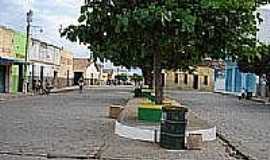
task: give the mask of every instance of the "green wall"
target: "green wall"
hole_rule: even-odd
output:
[[[26,35],[24,33],[16,32],[15,33],[14,38],[13,49],[13,53],[14,53],[16,58],[19,59],[24,59],[25,57],[25,51],[26,39]]]

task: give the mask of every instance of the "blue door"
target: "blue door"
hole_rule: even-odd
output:
[[[232,91],[232,69],[228,69],[226,70],[225,81],[225,85],[226,91]]]
[[[242,86],[242,76],[238,68],[237,70],[236,68],[235,73],[235,92],[241,92]]]
[[[4,93],[5,91],[5,67],[4,66],[0,66],[0,93]]]
[[[251,73],[249,73],[248,75],[247,73],[246,82],[246,87],[248,92],[256,92],[256,75]]]

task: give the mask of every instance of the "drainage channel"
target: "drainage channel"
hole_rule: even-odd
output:
[[[91,155],[77,155],[61,154],[41,154],[25,153],[20,153],[4,151],[0,151],[0,154],[3,155],[19,156],[28,157],[36,157],[50,159],[64,159],[62,158],[69,159],[97,159],[97,156],[95,154]]]
[[[228,140],[220,133],[217,132],[216,134],[219,139],[230,148],[233,153],[231,156],[237,159],[244,160],[255,160],[255,159],[248,155],[247,155],[238,149]]]

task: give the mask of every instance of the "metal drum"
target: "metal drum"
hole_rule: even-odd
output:
[[[187,109],[183,107],[171,106],[164,106],[166,107],[162,107],[162,115],[160,135],[160,146],[164,148],[169,149],[178,150],[185,149],[185,133],[187,122],[186,118],[185,117],[186,113],[188,110]]]

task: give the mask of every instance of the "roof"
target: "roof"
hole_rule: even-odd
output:
[[[17,32],[11,28],[4,26],[0,25],[0,29],[1,28],[5,30],[6,30],[13,32]]]
[[[63,48],[53,45],[47,42],[45,42],[35,38],[31,38],[31,40],[37,42],[45,44],[48,46],[50,46],[56,48],[60,50],[64,49]]]
[[[73,70],[76,71],[85,72],[86,68],[93,62],[90,62],[90,59],[86,58],[73,58]]]
[[[0,57],[0,64],[8,65],[11,64],[25,64],[27,63],[23,60],[20,60],[15,58],[7,57]],[[28,61],[27,64],[30,64]]]

